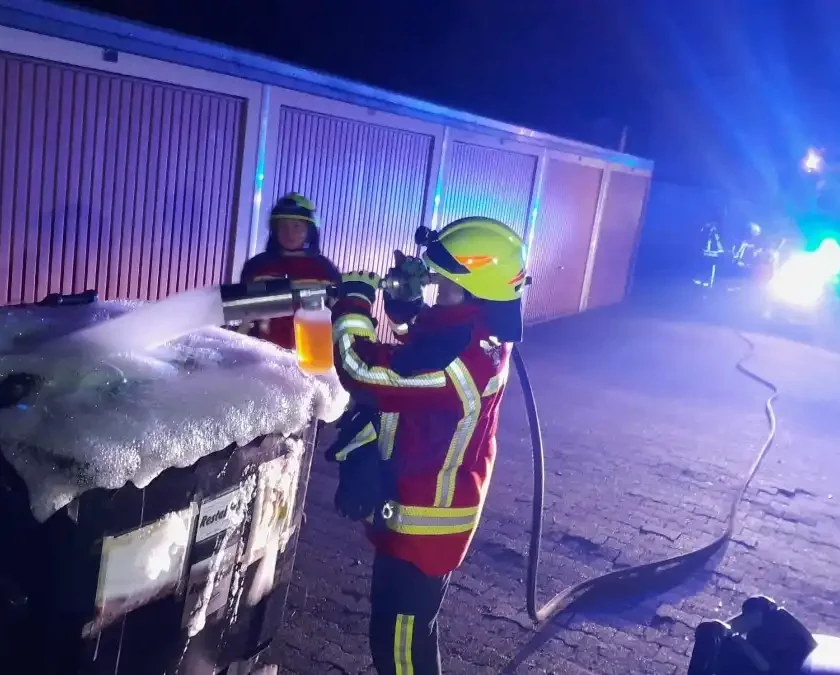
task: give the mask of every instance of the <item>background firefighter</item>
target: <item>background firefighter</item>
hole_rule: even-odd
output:
[[[320,250],[320,235],[315,206],[308,198],[296,193],[289,193],[280,199],[273,208],[270,215],[270,231],[265,251],[246,262],[243,268],[241,278],[242,282],[249,282],[287,277],[299,281],[326,281],[338,283],[342,277],[336,267]],[[245,327],[252,335],[266,339],[283,348],[294,349],[295,345],[293,317],[283,317],[260,322],[254,326]]]
[[[335,507],[345,516],[364,521],[376,551],[371,588],[370,643],[374,664],[380,675],[427,675],[441,673],[437,618],[452,573],[464,560],[480,517],[494,463],[499,409],[507,378],[511,345],[522,338],[521,297],[526,280],[522,239],[501,222],[482,218],[466,218],[450,224],[437,233],[421,228],[417,242],[426,246],[422,261],[395,253],[396,267],[388,275],[403,279],[397,290],[385,294],[385,308],[400,345],[378,343],[370,310],[381,280],[375,273],[345,273],[333,312],[336,359],[341,380],[358,405],[344,419],[341,433],[327,456],[341,464]],[[431,270],[438,281],[438,302],[432,307],[423,306],[419,278]]]

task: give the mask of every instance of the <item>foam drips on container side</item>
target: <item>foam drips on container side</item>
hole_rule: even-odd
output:
[[[256,475],[249,475],[238,488],[239,496],[235,503],[235,508],[231,507],[229,526],[218,543],[211,562],[204,588],[199,598],[198,605],[190,616],[187,625],[187,633],[190,638],[194,637],[205,628],[207,617],[207,612],[223,562],[231,540],[244,521],[248,511],[248,506],[253,499],[257,483]],[[238,582],[234,579],[233,584]]]

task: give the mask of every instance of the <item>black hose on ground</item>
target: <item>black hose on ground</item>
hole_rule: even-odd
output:
[[[532,523],[528,559],[527,582],[527,610],[531,619],[541,627],[558,614],[598,587],[635,582],[645,577],[654,577],[661,573],[710,555],[727,542],[733,533],[736,522],[738,508],[748,487],[775,439],[776,421],[773,403],[779,392],[773,383],[748,369],[745,364],[753,355],[756,345],[745,335],[739,332],[739,337],[747,343],[748,351],[736,365],[737,371],[772,391],[765,404],[765,412],[768,423],[768,434],[755,459],[732,500],[724,532],[707,545],[692,551],[649,563],[626,568],[588,579],[562,590],[540,607],[537,600],[538,573],[543,521],[543,514],[545,491],[545,459],[538,413],[527,369],[517,346],[513,347],[512,358],[523,392],[530,431],[533,456],[533,486]]]

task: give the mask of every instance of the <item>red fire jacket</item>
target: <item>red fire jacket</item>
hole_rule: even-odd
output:
[[[397,346],[377,342],[368,301],[354,296],[339,301],[333,310],[337,368],[344,387],[358,403],[369,405],[380,411],[377,440],[381,457],[390,462],[395,481],[395,498],[390,502],[393,512],[385,531],[368,529],[368,534],[378,551],[411,562],[430,576],[442,576],[462,564],[478,523],[494,465],[499,407],[507,378],[511,345],[498,342],[483,325],[480,307],[471,305],[425,307]]]
[[[245,262],[241,276],[242,282],[250,282],[287,277],[299,281],[327,281],[339,283],[341,279],[341,274],[327,257],[320,255],[280,255],[266,251]],[[268,321],[265,330],[259,330],[254,334],[286,349],[294,349],[295,343],[293,317],[282,317]]]

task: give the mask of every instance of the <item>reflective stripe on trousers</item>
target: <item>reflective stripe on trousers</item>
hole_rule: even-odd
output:
[[[398,675],[414,675],[414,670],[412,656],[412,644],[414,629],[414,615],[397,614],[394,638],[394,658],[396,673]]]
[[[446,593],[451,574],[438,577],[428,576],[411,563],[377,552],[374,559],[371,592],[370,646],[375,668],[379,675],[441,675],[440,654],[438,646],[438,615]]]

